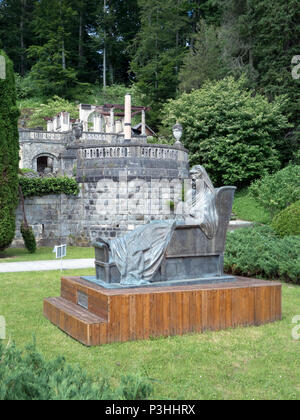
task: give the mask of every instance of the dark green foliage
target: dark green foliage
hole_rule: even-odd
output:
[[[276,171],[280,166],[278,149],[282,142],[283,133],[289,127],[286,117],[281,113],[282,99],[270,103],[261,95],[253,96],[252,92],[245,89],[243,78],[237,81],[230,77],[217,82],[207,82],[200,90],[195,90],[188,94],[183,94],[176,100],[169,101],[164,108],[164,124],[170,132],[172,126],[177,120],[184,126],[183,144],[190,151],[190,164],[201,164],[205,166],[214,183],[219,186],[224,185],[234,185],[239,186],[246,185],[263,174]]]
[[[269,226],[255,226],[257,227],[239,229],[228,234],[227,238],[224,268],[227,273],[251,277],[261,277],[265,279],[277,279],[300,284],[300,236],[291,236],[283,238],[278,237],[274,231]]]
[[[176,95],[176,90],[178,86],[178,75],[183,59],[186,48],[187,39],[192,29],[188,15],[190,5],[187,0],[179,0],[175,2],[172,0],[139,0],[141,27],[139,32],[136,37],[132,46],[132,53],[131,70],[134,74],[137,87],[145,97],[146,105],[150,105],[152,109],[150,116],[150,123],[155,129],[161,118],[160,113],[160,109],[163,103],[169,98],[174,98]]]
[[[180,86],[180,90],[183,92],[189,92],[193,89],[200,89],[206,80],[219,80],[228,74],[228,70],[222,57],[222,42],[219,29],[211,25],[207,25],[203,19],[197,28],[197,31],[193,38],[189,53],[185,56],[183,64],[179,74]]]
[[[300,200],[285,209],[275,216],[272,222],[272,226],[276,233],[283,237],[283,236],[300,235]]]
[[[26,249],[32,254],[36,252],[36,248],[37,248],[36,242],[34,234],[32,227],[27,225],[23,222],[20,229],[24,242]]]
[[[296,165],[294,166],[289,166],[279,171],[272,175],[267,175],[251,184],[249,192],[257,201],[261,205],[274,217],[279,212],[300,199],[300,165]]]
[[[0,55],[4,56],[6,61],[6,79],[0,79],[0,172],[0,252],[10,245],[15,235],[15,210],[18,203],[18,176],[19,154],[19,149],[17,121],[19,114],[16,104],[16,94],[13,68],[12,63],[0,49]]]
[[[292,70],[296,63],[292,63],[293,57],[299,56],[300,31],[300,9],[298,0],[275,1],[269,0],[227,0],[224,4],[223,10],[222,37],[224,41],[223,56],[227,61],[232,73],[236,75],[247,74],[247,84],[272,101],[279,95],[286,95],[288,99],[283,111],[293,125],[292,131],[287,135],[286,142],[282,146],[280,159],[284,165],[288,163],[295,148],[300,148],[300,136],[296,132],[299,125],[300,78],[292,78]]]
[[[72,195],[76,196],[79,192],[79,188],[77,183],[75,179],[66,177],[48,178],[32,178],[20,177],[19,180],[25,198],[27,197],[40,196],[52,194],[61,194]]]
[[[79,367],[68,365],[63,357],[48,361],[37,351],[35,343],[28,345],[25,352],[18,350],[14,344],[6,347],[0,342],[0,400],[84,400],[145,399],[150,396],[152,390],[152,386],[142,378],[136,377],[124,377],[121,382],[118,388],[112,388],[109,378],[105,377],[101,378],[95,378],[87,375],[87,373]]]

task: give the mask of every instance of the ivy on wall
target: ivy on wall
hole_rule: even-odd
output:
[[[48,178],[28,178],[20,176],[19,179],[19,183],[22,189],[24,197],[25,198],[37,196],[41,196],[55,194],[64,194],[70,196],[77,196],[79,193],[79,188],[78,184],[75,179],[66,177]]]

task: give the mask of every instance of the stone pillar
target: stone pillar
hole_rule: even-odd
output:
[[[57,131],[57,117],[56,115],[53,119],[53,131]]]
[[[70,131],[70,114],[67,112],[63,112],[59,115],[61,115],[61,131],[64,132]]]
[[[145,110],[142,110],[142,126],[141,135],[145,136],[146,134],[146,114]]]
[[[94,132],[101,132],[101,116],[98,114],[94,114],[93,128]]]
[[[114,108],[111,108],[110,113],[110,133],[114,133],[115,129],[114,114]]]
[[[103,115],[100,115],[100,131],[102,134],[105,130],[105,123]]]
[[[125,111],[124,130],[124,140],[127,141],[131,141],[132,136],[131,129],[131,96],[130,94],[126,94],[125,99]]]
[[[52,120],[48,120],[47,123],[47,132],[50,132],[54,131],[53,126],[53,122]]]
[[[117,134],[122,132],[123,128],[122,126],[122,122],[121,120],[117,120],[116,123],[116,132]]]

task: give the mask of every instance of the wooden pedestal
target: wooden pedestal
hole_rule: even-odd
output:
[[[62,277],[61,282],[61,297],[44,299],[44,316],[70,336],[87,346],[93,346],[116,342],[121,342],[144,339],[151,337],[179,335],[195,332],[200,333],[206,330],[218,330],[233,327],[242,326],[259,325],[281,319],[281,283],[241,278],[237,278],[237,282],[188,286],[166,287],[152,287],[129,289],[108,290],[77,277]]]

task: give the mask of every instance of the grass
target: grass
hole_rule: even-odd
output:
[[[35,253],[31,254],[24,248],[11,248],[7,249],[0,254],[0,263],[15,262],[31,261],[54,260],[56,259],[55,253],[53,253],[53,247],[39,247]],[[76,247],[68,246],[66,259],[79,259],[94,258],[94,247]]]
[[[291,333],[294,326],[291,319],[300,312],[300,286],[283,284],[283,321],[257,327],[239,328],[216,332],[211,332],[125,343],[116,343],[94,348],[87,348],[70,338],[43,317],[43,298],[60,295],[60,271],[38,273],[0,274],[0,315],[5,316],[7,324],[7,336],[22,348],[32,340],[32,334],[36,336],[38,349],[49,359],[63,353],[69,363],[79,364],[92,374],[111,375],[118,381],[123,373],[129,374],[138,372],[150,378],[154,385],[153,399],[272,399],[300,399],[300,341],[293,340]],[[94,269],[65,271],[69,275],[88,275],[94,273]]]
[[[270,224],[272,219],[270,215],[263,207],[259,205],[253,197],[251,197],[247,190],[248,189],[244,189],[236,192],[234,201],[233,206],[233,212],[237,217],[239,219],[254,222],[265,224]]]

